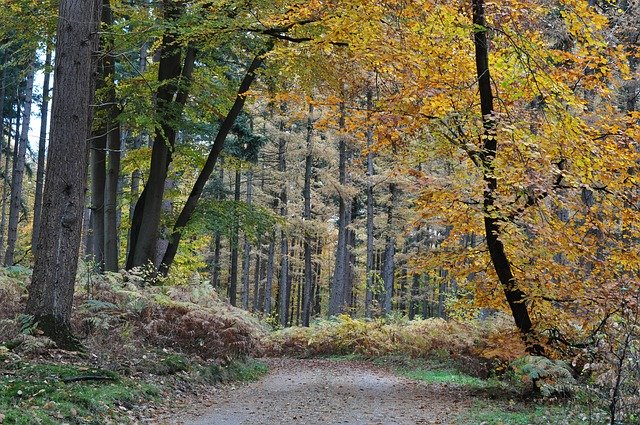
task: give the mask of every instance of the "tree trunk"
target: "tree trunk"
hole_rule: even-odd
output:
[[[22,128],[20,134],[19,142],[16,147],[17,154],[14,153],[15,160],[13,166],[8,226],[7,247],[4,260],[4,266],[12,266],[14,262],[14,256],[17,239],[21,200],[25,166],[25,159],[28,142],[28,136],[31,114],[31,110],[33,94],[33,85],[35,69],[35,57],[29,64],[26,87],[24,93],[24,107],[22,123]]]
[[[530,338],[532,331],[532,323],[527,309],[525,292],[519,289],[500,237],[500,219],[497,213],[496,201],[498,186],[498,182],[495,176],[495,160],[497,152],[497,125],[494,114],[492,85],[489,66],[487,31],[484,8],[484,0],[472,0],[473,12],[475,59],[478,79],[484,134],[482,135],[483,147],[480,157],[483,172],[484,190],[483,210],[484,214],[485,236],[491,259],[500,282],[502,286],[516,325],[522,334],[529,351],[539,351],[539,346]]]
[[[272,233],[270,242],[269,242],[267,262],[266,279],[265,287],[264,304],[264,314],[268,316],[271,314],[272,304],[272,294],[273,276],[275,264],[275,235],[276,234]]]
[[[349,274],[349,251],[348,247],[349,241],[349,227],[351,216],[351,199],[347,199],[340,191],[339,196],[338,240],[336,248],[335,266],[330,289],[330,296],[328,308],[328,315],[333,316],[343,313],[347,300],[345,298],[345,290]],[[339,182],[342,187],[347,184],[347,161],[348,155],[345,136],[341,135],[339,141]],[[342,114],[340,120],[340,129],[344,132],[344,105],[341,105]]]
[[[2,206],[0,214],[0,253],[4,252],[5,240],[6,218],[7,220],[6,209],[10,187],[9,183],[11,179],[9,174],[11,157],[15,156],[19,142],[20,134],[20,103],[17,101],[17,109],[15,131],[14,148],[12,152],[10,144],[11,138],[11,131],[9,132],[9,136],[7,139],[7,143],[5,155],[5,159],[4,178],[3,185]],[[10,120],[10,130],[12,126],[12,124]]]
[[[244,310],[249,310],[249,286],[250,278],[249,280],[251,252],[251,246],[248,239],[245,234],[243,248],[243,275],[242,277],[243,297],[242,301]],[[247,173],[247,186],[246,201],[249,208],[252,204],[253,175],[251,168]]]
[[[101,0],[61,0],[57,35],[54,79],[57,93],[53,96],[49,154],[47,160],[47,176],[44,189],[41,231],[38,242],[36,259],[25,312],[33,317],[39,328],[62,348],[77,348],[78,342],[71,334],[70,323],[82,225],[87,159],[87,137],[90,133],[91,107],[94,91],[96,61],[94,55],[98,46],[98,31],[101,9]]]
[[[176,137],[176,128],[187,100],[189,85],[195,62],[196,52],[192,45],[188,47],[183,59],[182,54],[183,49],[178,40],[179,36],[171,29],[182,16],[186,7],[180,1],[164,0],[163,10],[168,29],[163,35],[160,50],[161,51],[158,74],[159,87],[155,93],[156,113],[159,118],[160,126],[155,132],[151,156],[150,170],[147,182],[136,204],[131,222],[130,249],[126,265],[127,269],[143,266],[150,262],[155,263],[157,254],[157,244],[165,185]]]
[[[43,97],[42,99],[38,153],[37,166],[33,226],[31,246],[34,256],[37,255],[36,248],[40,230],[40,219],[42,207],[42,194],[44,186],[44,182],[46,153],[46,138],[47,132],[50,91],[50,74],[49,70],[51,66],[52,54],[51,46],[47,44],[46,54],[44,68]]]
[[[311,185],[313,152],[313,115],[314,109],[313,104],[309,104],[309,108],[307,124],[307,154],[305,160],[305,171],[303,195],[304,199],[304,204],[303,219],[306,221],[304,241],[304,274],[303,293],[302,322],[303,326],[309,326],[312,305],[313,283],[312,256],[312,245],[313,241],[310,224],[311,218]]]
[[[391,196],[387,208],[387,232],[384,255],[382,270],[382,277],[385,293],[384,292],[383,309],[385,314],[390,314],[392,307],[392,299],[394,291],[395,271],[395,260],[396,242],[394,224],[394,219],[393,215],[397,200],[397,189],[395,183],[390,183],[389,188]]]
[[[289,244],[288,237],[284,229],[281,231],[280,248],[280,258],[281,262],[280,267],[279,292],[279,314],[280,324],[285,328],[288,324],[289,315],[288,315],[291,296],[291,290],[289,274]],[[279,141],[278,158],[278,171],[284,176],[287,170],[286,157],[286,139],[282,136]],[[286,177],[279,195],[280,216],[285,220],[288,215],[288,195]],[[284,131],[284,125],[282,122],[279,130]]]
[[[373,298],[372,290],[374,282],[373,262],[374,250],[374,206],[373,183],[374,168],[372,147],[373,141],[373,127],[370,125],[367,129],[366,135],[367,149],[367,217],[366,226],[367,242],[366,265],[366,280],[365,303],[365,317],[371,318],[371,306]],[[373,109],[372,92],[369,88],[367,92],[367,108]]]
[[[231,245],[231,251],[230,258],[231,262],[230,271],[230,278],[228,288],[228,297],[232,306],[236,306],[237,302],[238,265],[239,225],[237,216],[236,218],[232,236],[230,243]],[[241,177],[240,170],[236,169],[235,173],[234,200],[237,206],[240,201],[240,191]]]
[[[117,103],[115,88],[115,61],[113,39],[110,35],[106,35],[104,45],[105,50],[104,63],[104,78],[108,86],[107,105],[107,136],[108,160],[105,183],[104,196],[104,270],[114,272],[118,272],[118,232],[117,199],[119,182],[121,150],[121,142],[120,125],[118,121],[119,110]],[[103,0],[103,17],[102,21],[109,30],[113,24],[113,17],[109,0]]]
[[[225,140],[231,129],[237,117],[243,108],[246,98],[246,94],[254,80],[256,70],[263,64],[263,52],[255,57],[249,67],[239,88],[234,104],[221,124],[204,166],[199,175],[180,214],[176,220],[170,240],[171,240],[162,261],[162,268],[160,272],[166,275],[174,260],[181,238],[182,230],[190,220],[196,207],[206,183],[214,169],[215,165],[220,153],[223,149]]]

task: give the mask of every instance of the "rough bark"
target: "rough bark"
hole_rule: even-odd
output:
[[[390,198],[387,208],[387,232],[383,262],[382,273],[382,277],[385,292],[383,302],[383,309],[385,314],[390,314],[392,307],[392,299],[394,292],[395,270],[395,263],[396,241],[393,228],[394,224],[394,217],[393,215],[397,200],[397,188],[395,183],[389,184]]]
[[[279,288],[279,316],[280,324],[284,327],[288,326],[289,312],[289,306],[291,298],[291,288],[289,274],[289,241],[286,232],[282,229],[280,241],[280,265]],[[286,148],[287,142],[285,138],[281,137],[279,141],[278,156],[278,171],[284,176],[287,170],[286,157]],[[288,213],[288,193],[286,179],[279,194],[280,216],[286,220]],[[281,124],[280,130],[284,132],[284,124]]]
[[[351,199],[339,192],[338,242],[336,247],[335,264],[333,276],[330,289],[330,295],[328,309],[328,315],[331,316],[343,313],[345,306],[348,301],[345,298],[345,289],[348,284],[347,280],[349,277],[349,260],[350,258],[348,246],[349,242],[349,227],[351,216]],[[347,143],[344,136],[341,136],[339,140],[339,182],[342,187],[347,184]],[[344,110],[340,120],[340,128],[344,129]]]
[[[239,224],[236,217],[236,221],[234,224],[234,228],[231,240],[231,249],[230,258],[231,262],[230,271],[230,276],[228,288],[228,297],[232,306],[236,306],[237,300],[238,266]],[[234,201],[238,204],[240,200],[240,189],[241,179],[240,170],[236,169],[235,173],[234,196]]]
[[[249,89],[255,78],[255,72],[263,64],[263,52],[255,57],[247,70],[244,78],[239,87],[236,98],[232,107],[221,124],[204,166],[199,175],[180,214],[176,220],[171,236],[169,245],[163,258],[160,272],[166,275],[172,264],[178,249],[183,229],[191,219],[206,183],[211,175],[224,144],[226,138],[232,128],[237,117],[242,110],[246,99],[246,93]]]
[[[371,318],[371,306],[373,299],[372,291],[374,280],[373,267],[374,245],[374,205],[373,182],[374,168],[372,147],[373,141],[373,126],[368,126],[366,134],[366,141],[368,150],[367,155],[367,214],[366,227],[367,241],[366,264],[366,279],[365,302],[365,317]],[[367,90],[367,106],[370,110],[373,107],[372,90]]]
[[[500,219],[497,210],[496,200],[498,187],[498,182],[495,176],[495,160],[497,153],[497,125],[494,114],[494,97],[492,89],[489,65],[488,45],[484,6],[484,0],[472,0],[474,33],[475,60],[478,79],[484,134],[482,135],[483,149],[480,155],[485,189],[483,202],[485,233],[487,245],[493,265],[502,286],[516,325],[520,331],[530,351],[536,351],[535,343],[530,337],[533,329],[526,304],[526,294],[519,288],[500,237]]]
[[[51,66],[52,54],[51,46],[47,45],[44,67],[43,95],[41,107],[40,129],[38,150],[34,209],[34,213],[32,237],[31,245],[34,256],[37,255],[36,248],[40,230],[40,218],[42,207],[42,196],[44,185],[46,150],[46,140],[48,120],[50,89],[50,78],[51,74],[49,70]]]
[[[242,303],[245,310],[249,310],[249,282],[251,251],[251,245],[246,235],[244,236],[243,251],[243,263],[242,286]],[[252,202],[253,176],[253,171],[250,169],[247,173],[247,184],[246,201],[248,206],[251,206]]]
[[[118,232],[117,199],[120,169],[121,150],[121,140],[120,125],[118,121],[119,110],[117,103],[115,88],[115,68],[116,62],[113,49],[113,38],[105,35],[104,77],[108,87],[106,101],[108,105],[107,118],[107,157],[108,161],[106,173],[104,193],[104,270],[114,272],[118,271]],[[103,14],[102,21],[108,29],[113,25],[113,17],[109,0],[103,0]]]
[[[96,61],[94,55],[97,49],[101,4],[101,0],[60,0],[54,79],[56,83],[56,92],[53,98],[50,138],[50,148],[47,160],[47,175],[43,197],[42,226],[37,248],[39,254],[36,258],[25,312],[33,317],[41,330],[63,348],[78,348],[77,340],[71,335],[70,322],[82,226],[87,159],[87,137],[90,131],[91,106],[94,92]]]
[[[269,243],[267,261],[267,270],[265,287],[264,304],[263,308],[265,315],[270,315],[272,307],[272,295],[273,275],[275,263],[275,234],[271,234],[271,239]]]
[[[24,93],[24,104],[22,124],[20,135],[14,156],[10,201],[7,241],[7,248],[4,259],[4,266],[12,266],[14,262],[15,247],[16,247],[23,183],[24,178],[26,153],[28,142],[28,135],[30,122],[35,68],[35,58],[33,58],[28,67],[28,71]]]
[[[17,151],[18,141],[20,137],[20,103],[17,101],[17,109],[15,129],[14,149],[11,151],[11,130],[9,133],[6,149],[3,187],[2,204],[0,215],[0,253],[4,252],[5,242],[5,233],[7,217],[6,214],[7,201],[9,198],[10,183],[11,179],[9,169],[10,171],[10,161],[13,156],[14,158]],[[10,120],[10,130],[12,126],[11,121]]]
[[[305,229],[304,246],[304,272],[303,293],[302,322],[303,326],[309,326],[312,305],[313,283],[312,254],[312,247],[313,239],[311,233],[310,223],[311,217],[311,185],[313,152],[313,116],[314,108],[312,103],[309,107],[307,125],[307,153],[305,159],[305,170],[303,196],[304,200],[304,205],[303,218],[306,222],[307,226]]]

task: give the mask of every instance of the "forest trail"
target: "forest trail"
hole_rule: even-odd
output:
[[[228,387],[220,390],[207,410],[175,420],[172,424],[197,425],[225,425],[336,424],[381,425],[450,424],[455,415],[470,406],[469,398],[464,391],[452,386],[421,383],[397,376],[389,371],[367,363],[310,359],[269,359],[270,372],[260,381],[237,387]]]

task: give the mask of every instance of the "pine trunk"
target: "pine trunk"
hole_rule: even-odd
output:
[[[82,226],[87,160],[87,137],[90,133],[91,107],[94,91],[96,62],[94,54],[97,50],[101,5],[100,0],[85,1],[71,0],[61,0],[57,33],[54,81],[56,85],[56,92],[53,98],[49,154],[47,160],[47,176],[44,189],[40,236],[38,241],[37,252],[25,313],[32,316],[45,335],[53,339],[60,348],[77,348],[79,342],[71,335],[70,322]]]
[[[8,225],[7,246],[4,261],[4,266],[12,266],[14,263],[14,258],[18,232],[18,227],[25,167],[26,152],[28,143],[28,135],[30,122],[35,68],[35,57],[29,65],[26,87],[24,93],[24,107],[22,123],[22,127],[14,155],[15,161],[13,167]]]
[[[50,89],[50,74],[49,70],[51,66],[52,54],[51,46],[47,45],[44,69],[43,95],[41,107],[40,129],[38,151],[36,180],[33,227],[32,236],[32,249],[34,256],[37,255],[36,248],[40,230],[40,219],[42,207],[42,196],[44,185],[44,180],[46,153],[46,140],[48,120]]]

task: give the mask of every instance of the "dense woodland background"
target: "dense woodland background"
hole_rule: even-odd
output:
[[[619,370],[637,363],[640,289],[639,79],[640,3],[634,0],[512,0],[504,2],[379,1],[106,0],[88,2],[84,20],[58,19],[59,12],[84,12],[71,1],[21,0],[4,0],[0,12],[0,101],[2,196],[0,211],[0,246],[5,268],[35,268],[26,310],[43,323],[50,315],[55,328],[69,328],[76,264],[53,253],[56,246],[81,261],[81,276],[120,274],[145,286],[210,285],[223,298],[281,328],[332,316],[483,319],[503,310],[513,317],[527,352],[559,358],[604,345],[619,361]],[[47,147],[50,100],[54,100],[52,136],[82,129],[76,122],[56,120],[56,95],[65,88],[56,76],[75,71],[88,73],[88,80],[70,79],[92,100],[90,134],[82,140],[61,153]],[[66,183],[71,201],[43,189],[51,169],[70,170],[86,160],[88,172],[80,166],[73,184],[57,176],[50,185]],[[63,310],[45,310],[52,273],[68,285]],[[70,51],[86,48],[85,56],[58,56],[66,30]],[[64,248],[49,242],[57,225]],[[69,342],[56,331],[43,330],[55,340]],[[50,270],[73,265],[66,276]],[[29,136],[39,120],[39,140]]]

